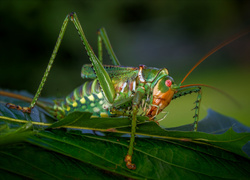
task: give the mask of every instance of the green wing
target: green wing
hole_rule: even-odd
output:
[[[138,68],[136,67],[127,67],[123,66],[107,65],[103,65],[104,68],[109,75],[112,80],[113,78],[117,79],[119,78],[123,80],[128,79],[133,79],[137,76],[138,72]],[[95,74],[93,66],[90,64],[86,64],[82,66],[81,76],[84,80],[85,78],[89,79],[93,79],[97,78],[96,74]]]

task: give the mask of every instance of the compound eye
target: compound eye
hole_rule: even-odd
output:
[[[172,85],[172,81],[168,79],[168,80],[165,81],[165,85],[168,87],[170,87]]]

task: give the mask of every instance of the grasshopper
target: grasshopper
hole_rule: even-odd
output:
[[[31,102],[29,107],[20,107],[9,103],[7,107],[21,110],[24,112],[30,113],[32,109],[37,103],[39,97],[48,76],[62,40],[69,20],[73,23],[88,54],[91,64],[87,64],[83,66],[81,76],[85,79],[92,79],[92,81],[86,82],[76,89],[63,100],[55,100],[55,103],[50,112],[55,117],[60,120],[66,116],[71,112],[76,111],[87,111],[93,113],[93,116],[104,117],[123,116],[127,116],[131,118],[131,134],[128,152],[125,157],[126,167],[133,170],[137,167],[132,162],[132,157],[136,131],[137,116],[139,109],[142,109],[145,115],[152,121],[158,122],[155,117],[164,110],[169,104],[171,100],[187,94],[196,93],[198,94],[195,104],[195,110],[193,130],[196,131],[197,129],[199,110],[201,99],[201,87],[204,86],[219,90],[214,87],[202,84],[196,84],[182,85],[185,80],[194,69],[209,56],[229,43],[248,33],[248,31],[235,36],[229,40],[224,42],[212,50],[201,59],[196,64],[187,74],[179,84],[176,84],[166,68],[159,69],[145,66],[140,64],[139,67],[127,67],[121,66],[112,48],[105,29],[101,28],[98,32],[98,58],[88,42],[78,19],[76,13],[69,13],[66,17],[61,28],[57,41],[45,72],[37,91]],[[102,50],[103,43],[112,61],[113,65],[103,65],[102,62],[103,59]]]

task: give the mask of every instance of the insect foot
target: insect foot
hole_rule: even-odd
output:
[[[21,106],[10,103],[7,103],[6,106],[10,109],[14,109],[22,111],[24,113],[31,113],[31,108],[29,107],[21,107]]]
[[[136,165],[134,164],[132,164],[132,156],[130,155],[126,155],[125,159],[124,160],[126,163],[127,168],[133,170],[137,169],[136,168]]]

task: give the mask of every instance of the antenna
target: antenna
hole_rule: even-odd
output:
[[[230,43],[247,34],[250,32],[250,29],[249,28],[247,29],[246,30],[235,35],[229,39],[223,42],[214,48],[199,60],[186,75],[183,79],[180,84],[181,85],[194,69],[201,63],[211,55],[217,51]]]

